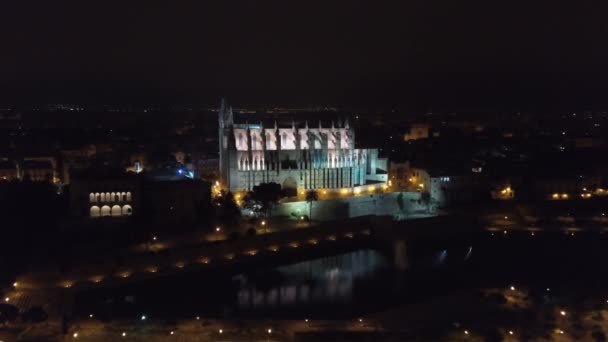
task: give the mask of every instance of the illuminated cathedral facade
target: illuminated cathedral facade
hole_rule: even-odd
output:
[[[272,182],[280,184],[288,192],[304,191],[310,189],[341,189],[386,182],[386,166],[378,170],[378,149],[355,149],[355,132],[347,120],[325,127],[319,122],[318,126],[312,127],[307,121],[298,125],[293,121],[288,127],[278,126],[276,122],[266,126],[262,122],[255,124],[235,122],[232,108],[222,103],[219,112],[219,148],[220,182],[232,192],[247,191],[259,184]]]

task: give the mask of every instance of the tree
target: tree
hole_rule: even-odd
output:
[[[315,190],[308,190],[306,193],[306,200],[309,204],[309,220],[312,216],[312,202],[317,201],[318,199],[318,192]]]
[[[401,191],[397,197],[397,203],[401,211],[405,210],[404,209],[404,202],[403,197],[404,197],[402,192]]]
[[[258,202],[262,205],[262,209],[266,214],[268,216],[273,205],[277,203],[281,197],[281,185],[276,183],[261,183],[253,188],[250,198],[254,201]]]
[[[424,203],[427,209],[427,212],[430,212],[431,198],[431,196],[429,192],[425,191],[426,192],[422,192],[420,196],[421,201]]]
[[[24,313],[22,317],[24,321],[29,322],[35,323],[39,323],[44,321],[48,319],[48,315],[44,309],[43,309],[39,306],[33,306]]]
[[[230,223],[236,220],[240,216],[240,211],[236,202],[234,196],[231,192],[226,192],[222,190],[219,196],[215,197],[213,200],[213,204],[217,211],[219,220],[224,223]]]
[[[18,314],[18,308],[12,305],[3,303],[1,304],[0,305],[0,323],[4,324],[5,323],[10,321],[14,321],[17,318]]]

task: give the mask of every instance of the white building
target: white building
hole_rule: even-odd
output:
[[[273,182],[280,184],[284,189],[293,191],[311,189],[332,189],[347,188],[369,184],[387,182],[387,164],[385,159],[378,159],[378,149],[355,149],[355,133],[347,121],[324,128],[320,122],[318,127],[310,127],[307,121],[303,124],[296,125],[293,121],[289,127],[279,127],[276,122],[266,126],[262,122],[258,124],[240,123],[234,122],[233,110],[222,102],[219,114],[220,182],[232,192],[252,190],[257,184]]]

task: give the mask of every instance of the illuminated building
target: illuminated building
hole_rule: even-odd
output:
[[[378,157],[378,149],[355,149],[355,131],[350,126],[348,120],[333,122],[328,127],[319,122],[318,127],[310,127],[307,121],[297,125],[293,120],[288,127],[278,126],[276,121],[265,125],[261,122],[257,124],[235,123],[233,111],[222,102],[219,114],[220,179],[223,186],[233,192],[250,190],[258,184],[273,182],[279,184],[293,195],[297,194],[297,190],[348,188],[361,185],[387,182],[387,161]]]

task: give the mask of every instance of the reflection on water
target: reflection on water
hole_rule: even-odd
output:
[[[256,276],[242,274],[235,277],[239,284],[237,298],[237,306],[242,309],[248,309],[267,308],[319,303],[350,303],[358,283],[372,277],[378,272],[387,267],[386,258],[376,251],[370,250],[364,250],[280,267]]]

